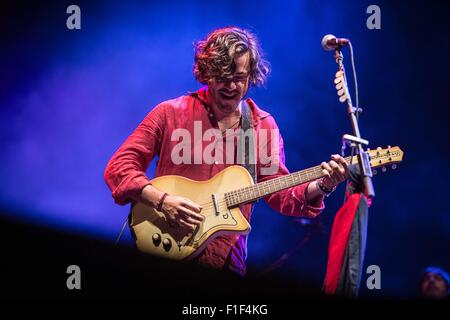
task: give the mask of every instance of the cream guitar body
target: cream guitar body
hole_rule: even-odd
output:
[[[253,180],[248,172],[244,167],[235,165],[227,168],[209,180],[200,182],[179,176],[170,175],[156,178],[151,182],[153,186],[170,194],[185,197],[203,206],[201,213],[205,218],[200,227],[190,232],[180,226],[170,224],[162,213],[153,208],[140,203],[133,205],[131,227],[136,239],[136,245],[140,251],[177,260],[195,257],[209,241],[220,234],[229,233],[247,234],[250,230],[250,225],[237,206],[233,208],[228,208],[224,196],[226,192],[253,185]]]

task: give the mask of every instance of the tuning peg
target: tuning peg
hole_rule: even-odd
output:
[[[347,97],[345,94],[341,96],[340,96],[339,100],[342,104],[343,103],[346,101]]]
[[[338,77],[341,77],[343,73],[341,70],[338,70],[335,75],[336,79]]]
[[[334,84],[337,84],[344,81],[344,77],[336,77],[338,78],[334,79]]]
[[[397,164],[394,164],[390,167],[394,170],[397,168]]]
[[[343,87],[343,83],[342,82],[338,82],[340,83],[336,84],[335,88],[338,90],[342,88]]]
[[[384,165],[382,168],[382,171],[383,173],[387,171],[387,169]]]
[[[344,88],[341,88],[341,89],[337,91],[338,96],[341,96],[346,93],[345,92]]]

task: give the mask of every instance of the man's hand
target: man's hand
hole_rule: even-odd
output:
[[[192,230],[203,221],[205,217],[201,213],[202,207],[188,199],[178,196],[173,196],[167,195],[163,203],[162,207],[162,211],[166,216],[168,220]]]
[[[322,185],[327,189],[332,189],[340,183],[347,179],[349,175],[348,170],[348,165],[342,156],[336,154],[331,156],[331,161],[327,163],[322,161],[321,165],[322,169],[322,173],[325,175],[322,181]]]
[[[161,210],[169,221],[178,225],[186,227],[193,230],[196,225],[200,225],[203,220],[204,222],[204,215],[200,214],[202,207],[188,199],[178,196],[167,195],[163,200]],[[160,199],[162,199],[164,192],[156,188],[153,185],[149,184],[142,189],[140,197],[140,201],[149,206],[156,208]]]

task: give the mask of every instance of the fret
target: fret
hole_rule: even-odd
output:
[[[276,184],[276,180],[280,179],[279,178],[275,178],[277,179],[269,180],[268,184],[270,188],[269,187],[269,192],[275,192],[277,189],[275,185]]]
[[[269,192],[270,192],[271,188],[270,190],[270,182],[266,181],[267,182],[264,182],[263,194],[265,195],[266,194]]]
[[[296,174],[294,174],[289,177],[290,182],[290,186],[291,186],[295,185],[296,181]]]
[[[302,174],[300,178],[302,180],[308,180],[310,177],[309,172],[305,171],[306,172],[302,172]]]
[[[300,183],[302,181],[301,177],[301,173],[299,172],[295,174],[293,178],[293,184],[291,185],[296,185]]]
[[[261,191],[259,186],[255,186],[254,190],[255,188],[256,198],[259,198],[261,195]]]

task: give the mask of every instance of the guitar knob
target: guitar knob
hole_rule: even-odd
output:
[[[393,163],[392,168],[394,171],[397,167],[397,165],[395,164],[394,165]]]
[[[383,173],[387,171],[387,169],[384,165],[382,168],[382,171]]]
[[[163,240],[163,245],[166,250],[170,250],[170,249],[172,245],[172,244],[170,239],[167,238]]]
[[[159,244],[161,241],[161,237],[158,233],[154,233],[156,234],[153,234],[152,239],[155,245],[159,245]]]

